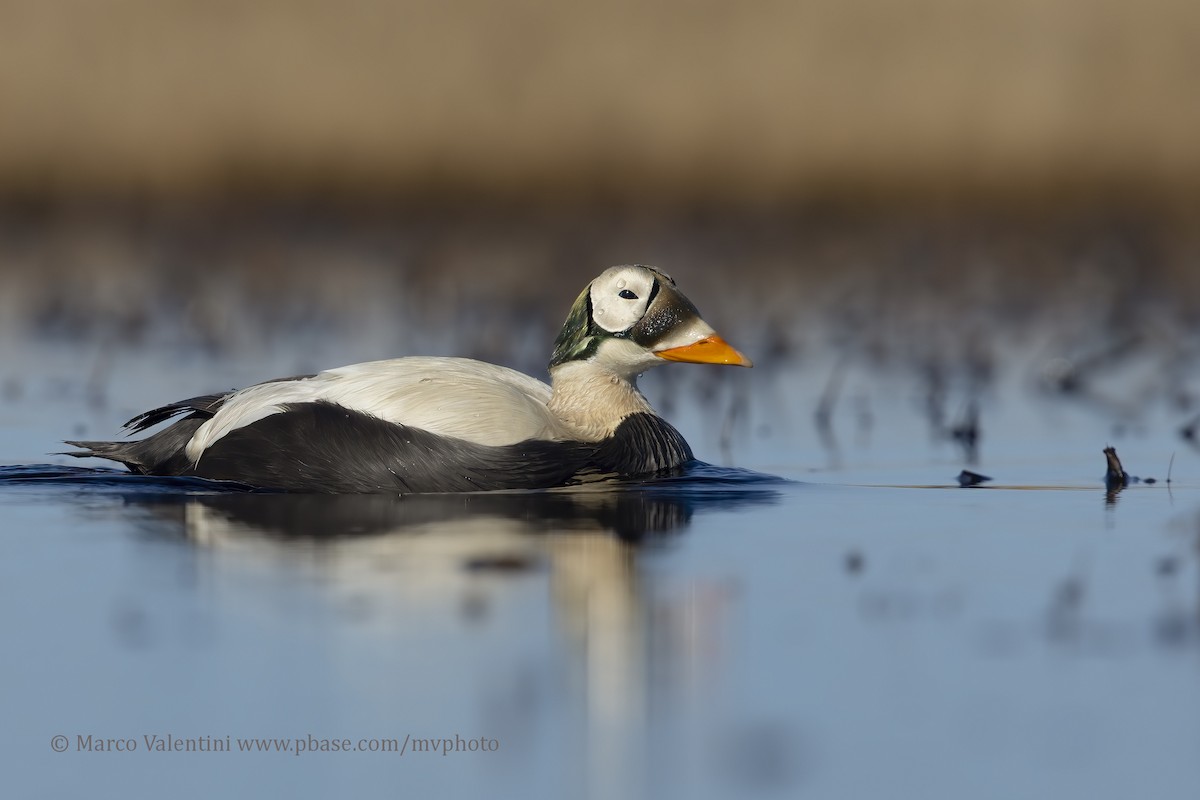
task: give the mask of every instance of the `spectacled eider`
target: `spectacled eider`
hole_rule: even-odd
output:
[[[550,385],[508,368],[465,358],[408,357],[353,365],[304,376],[266,382],[235,391],[182,400],[138,415],[123,426],[132,434],[180,416],[171,426],[140,440],[124,442],[68,441],[81,449],[69,455],[114,459],[138,474],[197,477],[238,482],[263,489],[323,493],[444,492],[557,487],[600,477],[648,476],[674,470],[694,458],[681,433],[657,415],[636,386],[637,375],[666,361],[752,366],[750,361],[719,337],[667,275],[654,268],[636,265],[612,267],[593,280],[576,300],[555,342],[549,367]]]

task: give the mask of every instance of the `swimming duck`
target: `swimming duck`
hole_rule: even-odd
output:
[[[549,365],[550,385],[514,370],[467,358],[409,357],[357,364],[308,375],[269,381],[234,391],[190,398],[144,412],[123,425],[131,435],[175,418],[171,425],[141,440],[121,442],[67,441],[83,449],[68,454],[119,461],[138,474],[222,479],[270,490],[335,493],[412,493],[547,488],[600,479],[648,476],[671,471],[694,459],[689,445],[674,427],[657,415],[635,384],[639,374],[668,361],[751,366],[751,361],[718,336],[665,272],[645,265],[625,265],[606,269],[579,294],[555,343]]]

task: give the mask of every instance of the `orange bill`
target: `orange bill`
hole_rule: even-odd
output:
[[[681,362],[734,365],[748,367],[754,366],[749,359],[731,346],[718,335],[714,334],[689,345],[662,350],[654,353],[659,357],[667,360]]]

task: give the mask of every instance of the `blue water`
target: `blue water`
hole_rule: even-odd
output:
[[[9,362],[10,386],[0,405],[0,676],[7,797],[375,796],[961,798],[1191,798],[1200,777],[1200,452],[1178,437],[1181,414],[1163,402],[1124,402],[1131,417],[1029,390],[1028,369],[1004,369],[982,401],[983,434],[977,461],[928,427],[922,385],[908,374],[850,370],[827,430],[813,424],[830,362],[721,373],[682,369],[644,380],[646,393],[710,465],[669,480],[558,491],[416,496],[320,497],[265,493],[200,480],[145,478],[54,455],[66,438],[110,438],[125,419],[159,403],[270,377],[395,353],[372,337],[370,348],[335,339],[315,364],[297,362],[293,347],[208,361],[171,350],[120,350],[103,364],[104,387],[88,389],[96,356],[78,348],[31,343]],[[1102,447],[1115,444],[1131,473],[1159,481],[1106,493]],[[195,745],[228,739],[236,752],[156,752],[147,745],[168,735]],[[412,750],[414,740],[466,741],[482,738],[496,750]],[[87,736],[134,741],[132,753],[79,750]],[[285,752],[237,751],[237,739],[289,739]],[[959,489],[954,477],[966,466],[995,478],[980,489]],[[405,754],[354,750],[362,740],[409,742]],[[1147,383],[1114,373],[1107,392]],[[352,752],[318,751],[345,738]],[[951,396],[946,412],[952,422],[963,403]]]
[[[1200,572],[1196,566],[1198,490],[1185,485],[1136,486],[1110,498],[1100,485],[978,489],[785,480],[747,470],[713,467],[650,484],[581,490],[460,495],[335,497],[256,493],[201,480],[144,478],[113,470],[47,464],[0,469],[0,620],[13,646],[2,663],[7,696],[4,750],[20,765],[7,778],[19,796],[76,796],[102,786],[121,796],[209,797],[217,794],[368,795],[678,796],[1186,797],[1198,782],[1200,737]],[[295,752],[295,741],[361,740],[495,741],[494,752]],[[155,752],[145,736],[185,740],[288,739],[289,752]],[[80,752],[87,736],[129,739],[136,752]],[[66,736],[67,752],[53,752],[54,736]]]
[[[268,492],[231,482],[185,477],[138,476],[123,469],[80,467],[45,464],[0,466],[0,497],[59,499],[91,505],[118,502],[128,508],[143,507],[148,515],[162,517],[164,507],[202,508],[243,529],[246,535],[266,535],[312,541],[353,536],[397,534],[434,523],[451,523],[492,518],[516,521],[532,530],[593,529],[633,541],[684,531],[695,513],[715,508],[730,511],[778,503],[790,481],[754,471],[693,462],[678,474],[649,480],[608,482],[579,487],[534,491],[524,490],[414,495],[323,495]]]

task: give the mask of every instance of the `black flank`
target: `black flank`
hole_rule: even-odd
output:
[[[598,443],[594,464],[602,473],[615,473],[624,477],[631,477],[656,474],[672,470],[695,459],[690,447],[679,432],[662,418],[650,413],[637,413],[625,418],[617,427],[612,437]]]
[[[87,449],[70,455],[100,457],[122,462],[135,473],[172,476],[189,476],[237,482],[269,490],[321,493],[419,493],[548,488],[606,476],[629,478],[670,472],[694,459],[690,447],[674,427],[654,414],[638,413],[623,420],[612,437],[597,443],[530,440],[501,447],[483,445],[398,424],[327,402],[290,404],[283,411],[228,433],[205,450],[197,464],[192,464],[183,448],[224,397],[213,395],[177,403],[144,414],[130,422],[136,430],[156,414],[161,421],[189,409],[193,413],[155,434],[133,442],[67,442]]]
[[[234,430],[212,444],[186,474],[213,479],[236,481],[263,488],[291,491],[331,493],[397,492],[401,493],[454,492],[506,489],[527,489],[563,485],[586,463],[594,446],[568,442],[529,441],[502,447],[485,446],[395,423],[326,402],[289,404],[284,411]]]

